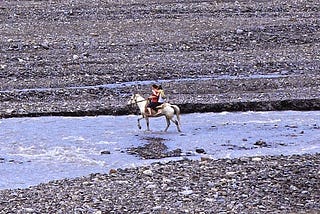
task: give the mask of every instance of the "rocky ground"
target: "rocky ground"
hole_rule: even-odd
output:
[[[0,213],[315,213],[320,213],[320,196],[319,192],[320,186],[320,154],[314,155],[269,157],[256,157],[248,158],[212,160],[204,158],[200,161],[184,160],[165,164],[157,163],[145,167],[126,169],[119,169],[111,170],[109,174],[93,174],[89,176],[71,180],[54,181],[27,189],[9,190],[0,191]]]
[[[181,106],[184,113],[195,111],[251,110],[320,109],[319,92],[320,44],[319,46],[320,28],[319,1],[276,0],[268,1],[161,1],[135,1],[65,1],[61,2],[45,1],[2,1],[0,7],[0,55],[0,117],[48,115],[85,115],[108,114],[126,114],[131,113],[126,105],[131,93],[136,92],[147,96],[150,92],[150,87],[144,81],[155,82],[161,80],[168,80],[163,85],[172,102]],[[143,81],[137,84],[125,84],[136,81]]]
[[[320,110],[320,23],[319,0],[303,1],[296,0],[208,1],[147,1],[143,0],[123,1],[0,1],[0,118],[23,116],[62,115],[128,114],[133,112],[126,104],[132,92],[147,96],[150,92],[150,83],[161,82],[169,97],[170,102],[179,105],[183,113],[213,111],[280,110]],[[78,179],[57,181],[22,190],[3,190],[0,195],[0,213],[188,213],[319,213],[319,158],[319,154],[299,156],[280,157],[246,158],[227,160],[180,161],[133,169],[115,169],[108,175],[97,174]],[[132,154],[138,154],[145,158],[154,158],[178,155],[179,151],[167,151],[159,138],[149,146],[131,149]],[[150,148],[158,148],[155,153],[150,153]]]

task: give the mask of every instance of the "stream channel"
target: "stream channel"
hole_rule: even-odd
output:
[[[165,161],[178,160],[182,158],[199,159],[203,156],[215,159],[222,158],[235,158],[245,156],[286,155],[310,153],[320,153],[320,111],[284,111],[280,112],[241,112],[199,113],[185,114],[181,115],[182,133],[178,133],[173,123],[165,134],[162,130],[166,127],[164,117],[151,119],[151,132],[143,131],[146,127],[144,121],[142,121],[143,130],[137,128],[137,115],[114,116],[76,117],[44,117],[0,119],[0,189],[7,189],[24,188],[57,179],[70,178],[89,175],[91,173],[109,173],[110,169],[134,167],[151,163],[157,161]],[[182,149],[181,157],[148,160],[127,153],[128,148],[141,146],[147,143],[149,138],[161,138],[169,150]],[[202,149],[205,153],[197,153],[196,149]]]

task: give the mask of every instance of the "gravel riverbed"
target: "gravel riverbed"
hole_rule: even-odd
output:
[[[110,174],[94,174],[76,179],[54,181],[26,189],[6,190],[0,191],[0,201],[1,213],[320,213],[320,202],[320,154],[315,155],[264,157],[248,157],[236,159],[225,159],[215,160],[203,158],[198,161],[185,160],[165,163],[155,163],[149,166],[137,168],[110,170]]]
[[[0,7],[0,55],[0,117],[58,115],[128,114],[130,110],[125,106],[130,96],[134,92],[149,96],[151,82],[167,81],[163,85],[172,103],[181,105],[183,113],[200,111],[287,110],[285,109],[306,110],[320,109],[319,92],[320,42],[320,23],[319,2],[314,0],[306,2],[293,0],[251,1],[152,1],[76,1],[66,1],[62,2],[44,1],[2,1]]]
[[[148,96],[152,82],[162,83],[169,97],[170,102],[179,105],[183,113],[215,111],[280,110],[320,110],[320,20],[319,1],[276,0],[228,1],[147,1],[143,0],[123,1],[0,1],[0,118],[49,115],[69,115],[128,114],[133,112],[125,105],[133,92]],[[105,175],[95,174],[77,179],[54,181],[25,189],[5,190],[0,191],[0,213],[198,213],[319,213],[319,174],[319,154],[307,155],[287,156],[193,161],[187,160],[130,169],[116,169]]]

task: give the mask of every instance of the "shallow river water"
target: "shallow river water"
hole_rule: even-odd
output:
[[[157,137],[165,139],[164,142],[171,150],[179,148],[186,154],[179,158],[192,158],[197,159],[204,155],[215,159],[220,158],[232,158],[244,156],[283,155],[311,153],[320,153],[320,111],[307,111],[303,112],[291,111],[277,112],[202,113],[184,114],[181,118],[183,132],[178,134],[173,123],[166,134],[161,131],[165,126],[165,118],[151,118],[151,132],[146,132],[137,128],[137,115],[122,116],[66,117],[13,118],[0,120],[0,189],[17,188],[23,188],[52,180],[66,178],[72,178],[93,173],[108,173],[111,168],[119,168],[132,167],[150,163],[157,160],[144,160],[126,153],[127,148],[144,145],[149,137]],[[198,148],[204,149],[206,154],[199,154],[194,151]],[[175,158],[167,158],[160,161],[169,161]],[[141,121],[144,130],[145,126],[144,121]],[[106,150],[111,154],[103,154]]]

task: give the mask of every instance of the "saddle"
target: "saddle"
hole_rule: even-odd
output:
[[[160,109],[164,109],[168,104],[169,103],[163,103],[163,104],[156,106],[156,107],[151,109],[152,115],[150,116],[156,116],[162,113],[158,113],[159,108]],[[147,106],[145,109],[146,114],[148,111],[147,110]]]
[[[168,103],[164,103],[156,107],[156,109],[163,109],[166,105]]]

